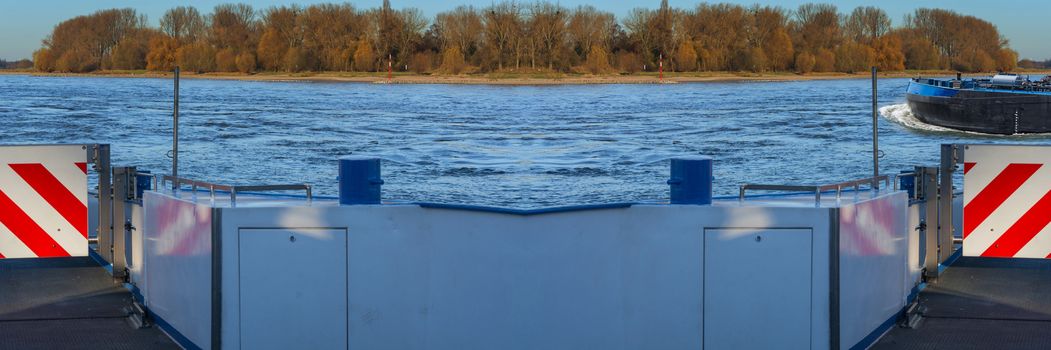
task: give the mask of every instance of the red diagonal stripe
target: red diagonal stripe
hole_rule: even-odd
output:
[[[39,257],[64,257],[69,256],[69,254],[2,191],[0,189],[0,223],[6,227],[35,254]]]
[[[0,255],[0,259],[2,259],[6,258],[1,252]]]
[[[74,163],[80,168],[85,175],[87,174],[87,163],[83,162],[78,162]]]
[[[1038,201],[1017,221],[1009,228],[988,248],[982,254],[983,257],[1013,257],[1032,239],[1051,222],[1051,191],[1049,191]]]
[[[1040,168],[1042,164],[1011,163],[971,200],[964,208],[964,234],[964,239],[1005,201]]]
[[[965,162],[964,165],[964,174],[965,174],[971,170],[976,163],[972,162]],[[86,174],[86,169],[85,172]]]
[[[32,164],[10,164],[9,166],[23,179],[47,202],[76,229],[86,238],[87,234],[87,206],[73,194],[41,164],[34,163]]]

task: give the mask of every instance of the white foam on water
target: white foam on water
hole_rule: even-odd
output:
[[[906,103],[884,106],[879,109],[880,114],[886,119],[911,129],[933,132],[945,132],[968,133],[964,131],[954,129],[925,123],[917,118],[911,111],[910,107]]]
[[[982,133],[970,131],[966,131],[934,125],[926,123],[918,119],[911,111],[910,107],[906,103],[884,106],[879,109],[880,114],[886,119],[911,129],[928,132],[951,133],[977,135],[991,137],[1031,137],[1042,138],[1051,136],[1051,133],[1022,133],[1010,135]]]

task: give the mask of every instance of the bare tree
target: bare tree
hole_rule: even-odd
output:
[[[428,24],[428,20],[425,18],[420,10],[416,8],[406,8],[396,13],[399,23],[398,30],[395,37],[398,54],[397,56],[399,64],[403,65],[411,60],[416,48],[423,38],[423,33]]]
[[[797,44],[808,51],[815,52],[822,49],[830,50],[839,44],[841,40],[842,32],[840,25],[839,15],[835,6],[830,4],[815,4],[811,3],[800,6],[796,13],[797,29]]]
[[[215,7],[214,11],[208,18],[210,23],[209,32],[209,38],[213,46],[218,49],[231,48],[238,51],[256,47],[256,35],[257,27],[255,12],[251,6],[246,4],[223,4]]]
[[[204,17],[199,13],[197,9],[191,6],[181,6],[167,10],[160,20],[160,27],[162,32],[170,37],[175,39],[181,43],[187,43],[196,41],[203,36],[205,27]]]
[[[856,42],[872,45],[874,41],[887,34],[891,28],[891,21],[888,15],[881,9],[874,7],[858,7],[853,10],[850,15],[846,17],[844,27],[845,35]]]
[[[642,64],[644,65],[651,61],[651,48],[657,46],[656,41],[657,34],[653,29],[651,23],[656,16],[656,11],[640,8],[635,8],[629,12],[629,14],[624,21],[624,25],[628,33],[628,40],[635,48],[636,53],[641,55]]]
[[[463,55],[465,59],[471,56],[478,48],[481,44],[484,25],[483,27],[482,18],[474,8],[469,6],[460,6],[451,11],[438,14],[435,20],[435,31],[440,40],[440,45],[445,48],[452,47],[456,47],[461,55]]]
[[[514,59],[516,68],[519,66],[519,52],[521,48],[522,40],[518,35],[522,28],[521,11],[517,3],[505,1],[484,9],[483,20],[486,43],[492,51],[491,53],[498,69],[502,70],[510,58]]]
[[[568,39],[576,52],[581,58],[586,59],[593,47],[597,47],[607,53],[612,45],[612,40],[617,28],[615,19],[612,13],[600,11],[592,6],[579,6],[572,14],[569,19],[566,31]]]
[[[535,68],[536,56],[540,56],[541,64],[546,65],[548,69],[554,69],[555,61],[560,61],[564,46],[568,13],[563,7],[547,2],[539,2],[533,4],[530,10],[530,18],[531,38],[535,44],[534,57],[530,58]]]

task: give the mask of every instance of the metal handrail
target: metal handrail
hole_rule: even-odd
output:
[[[305,192],[307,201],[312,201],[312,190],[311,185],[305,184],[279,184],[277,185],[253,185],[231,186],[230,192],[232,201],[235,201],[237,192],[254,191],[276,191],[299,190],[304,190]]]
[[[820,186],[783,185],[759,184],[745,184],[740,186],[739,195],[739,200],[743,201],[747,190],[779,191],[790,191],[811,192],[815,193],[816,200],[820,201]]]
[[[891,187],[891,176],[887,175],[881,175],[873,178],[866,178],[834,184],[822,185],[782,185],[760,184],[745,184],[740,186],[739,193],[739,200],[744,201],[747,190],[784,191],[796,191],[814,193],[815,197],[815,202],[821,202],[821,193],[826,192],[835,191],[837,200],[841,198],[843,188],[852,188],[856,192],[860,189],[862,185],[868,185],[874,188],[876,183],[883,181],[888,188]],[[897,185],[895,180],[894,190],[897,190]]]
[[[828,191],[835,190],[837,199],[841,198],[842,189],[845,188],[852,187],[856,193],[862,185],[868,185],[874,188],[877,183],[882,180],[884,182],[886,189],[892,187],[891,182],[891,177],[887,175],[881,175],[873,178],[866,178],[850,181],[835,184],[819,186],[821,191]]]
[[[194,193],[198,192],[198,188],[207,188],[210,194],[210,198],[214,200],[216,191],[225,191],[229,193],[231,202],[236,202],[237,193],[248,191],[275,191],[304,190],[307,202],[312,201],[312,186],[308,184],[288,184],[266,185],[227,185],[215,184],[202,181],[175,177],[168,175],[160,175],[160,187],[164,187],[169,183],[175,184],[176,189],[188,184]],[[159,188],[155,180],[155,189]]]

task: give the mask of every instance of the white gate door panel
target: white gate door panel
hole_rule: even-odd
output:
[[[811,349],[812,298],[812,229],[735,229],[706,229],[704,237],[704,310],[703,333],[704,349]]]
[[[44,145],[40,146],[0,146],[0,258],[19,258],[84,256],[88,255],[87,163],[87,149],[81,145]]]
[[[967,145],[964,152],[964,202],[962,235],[963,235],[963,256],[1034,258],[1051,258],[1051,192],[1051,147],[1044,146],[990,145]]]
[[[348,344],[347,251],[347,234],[345,229],[290,229],[240,229],[239,234],[240,345],[242,349],[346,349]]]

